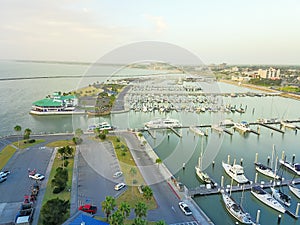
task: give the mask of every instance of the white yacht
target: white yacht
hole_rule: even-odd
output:
[[[167,128],[171,127],[173,128],[180,127],[182,126],[178,120],[174,119],[167,118],[163,119],[164,118],[158,118],[160,119],[153,120],[146,123],[145,122],[145,127],[150,128]]]
[[[226,173],[231,177],[237,182],[241,184],[244,184],[249,182],[249,180],[245,177],[243,167],[239,165],[236,165],[236,164],[232,166],[231,165],[224,162],[222,162],[222,165]]]
[[[281,159],[280,158],[279,163],[287,168],[293,172],[300,176],[300,165],[299,163],[295,163],[293,164],[287,161]]]
[[[275,189],[274,187],[271,187],[272,195],[275,199],[286,206],[288,206],[288,208],[291,204],[291,197],[288,195],[284,193],[279,189]]]
[[[233,127],[238,130],[242,132],[250,132],[251,130],[248,123],[245,121],[240,122],[242,123],[234,123],[234,126]]]
[[[255,224],[251,219],[250,214],[245,212],[241,206],[237,203],[236,203],[234,199],[232,199],[230,195],[225,192],[222,192],[222,198],[226,208],[229,213],[242,224]]]
[[[199,136],[204,136],[205,134],[202,130],[194,126],[190,126],[189,129],[196,134],[201,135]]]
[[[296,197],[300,199],[300,189],[295,186],[296,185],[291,184],[289,185],[288,186],[290,190]]]
[[[255,163],[256,167],[256,170],[262,174],[264,174],[266,176],[270,177],[274,179],[274,178],[278,180],[281,180],[282,178],[281,176],[277,175],[276,174],[272,169],[273,168],[271,168],[267,166],[262,164],[263,163]]]
[[[251,193],[259,200],[270,207],[282,213],[285,213],[286,209],[275,199],[272,196],[272,195],[265,191],[259,186],[255,186],[251,188]]]

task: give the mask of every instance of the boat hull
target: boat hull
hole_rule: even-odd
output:
[[[259,200],[266,205],[275,210],[280,212],[281,213],[285,213],[286,209],[275,199],[270,194],[266,192],[261,188],[257,186],[255,188],[259,188],[260,193],[257,193],[259,192],[253,190],[253,188],[251,190],[251,193]]]
[[[296,186],[290,185],[288,185],[288,186],[290,190],[296,197],[300,199],[300,189],[295,187]]]

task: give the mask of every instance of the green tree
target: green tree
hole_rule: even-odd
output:
[[[124,219],[128,218],[131,210],[130,205],[126,202],[121,202],[119,208],[118,208],[121,214],[123,215]]]
[[[27,128],[24,130],[24,139],[29,139],[30,137],[31,131],[32,133],[31,129]]]
[[[70,206],[69,205],[69,200],[65,201],[58,198],[57,198],[47,201],[42,207],[41,212],[41,216],[42,224],[47,225],[54,225],[61,224],[67,219],[68,215],[68,213],[67,213]]]
[[[145,186],[143,189],[143,196],[144,196],[146,200],[150,200],[151,199],[153,195],[153,191],[152,190],[149,186]]]
[[[16,125],[14,128],[14,131],[18,133],[21,132],[22,129],[20,125]],[[19,146],[19,135],[18,137],[18,148]]]
[[[68,173],[67,169],[63,169],[62,167],[58,167],[56,170],[56,174],[55,174],[53,179],[51,181],[51,186],[54,187],[53,193],[58,193],[64,190],[67,185],[68,177]]]
[[[134,212],[135,212],[136,217],[140,218],[148,216],[147,215],[147,209],[148,211],[146,204],[143,202],[139,201],[139,202],[135,204]]]
[[[138,133],[139,138],[140,138],[144,135],[142,133]]]
[[[162,160],[159,158],[157,158],[155,162],[156,162],[158,166],[162,163]]]
[[[104,200],[101,204],[102,206],[102,211],[106,214],[107,220],[108,221],[109,216],[112,212],[115,209],[116,205],[115,199],[111,196],[106,196],[105,202]]]
[[[124,223],[124,217],[120,211],[118,210],[114,212],[109,218],[109,224],[112,225],[123,225]]]
[[[132,225],[147,225],[147,221],[143,219],[139,218],[135,218]]]

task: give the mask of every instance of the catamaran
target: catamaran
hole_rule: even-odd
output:
[[[231,177],[237,182],[241,184],[249,183],[249,180],[245,177],[243,167],[239,165],[234,164],[233,166],[224,162],[222,162],[222,165],[226,173]]]
[[[271,194],[270,194],[264,190],[259,186],[255,186],[251,188],[251,193],[259,200],[268,206],[282,213],[285,213],[286,209],[275,199],[273,198]]]

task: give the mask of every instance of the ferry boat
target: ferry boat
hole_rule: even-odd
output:
[[[262,174],[264,174],[266,176],[270,177],[274,179],[274,178],[278,180],[281,180],[282,178],[281,176],[277,175],[276,174],[272,169],[273,168],[271,168],[267,166],[262,164],[263,163],[255,163],[256,167],[256,170]]]
[[[296,197],[300,199],[300,189],[295,186],[296,185],[291,184],[289,185],[288,186],[290,190]]]
[[[100,123],[96,125],[92,125],[88,126],[88,127],[87,131],[89,132],[93,132],[94,130],[98,128],[100,131],[107,130],[113,130],[114,128],[107,122],[104,122]]]
[[[248,123],[245,121],[240,122],[242,123],[234,123],[234,126],[233,127],[238,130],[242,132],[250,132],[251,130]]]
[[[272,208],[280,212],[281,213],[285,213],[286,211],[286,210],[277,200],[273,198],[271,194],[270,194],[264,190],[259,186],[255,186],[251,188],[251,193],[259,200],[263,203]]]
[[[275,199],[286,206],[288,206],[288,208],[291,204],[291,197],[288,195],[284,193],[279,189],[275,189],[274,187],[271,187],[272,195]]]
[[[232,166],[231,165],[224,162],[222,162],[222,165],[226,173],[231,177],[237,182],[241,184],[249,183],[249,180],[245,177],[243,167],[239,165],[236,165],[236,164]]]
[[[145,122],[145,127],[150,128],[170,128],[170,127],[174,128],[178,127],[178,128],[182,126],[179,121],[175,119],[165,118],[158,118],[160,119],[153,120],[146,123]]]
[[[250,214],[245,212],[241,206],[228,194],[226,192],[222,192],[222,198],[226,208],[229,213],[242,224],[255,224],[251,219],[251,218]]]
[[[299,163],[295,163],[293,164],[285,160],[280,159],[279,162],[279,163],[287,168],[293,172],[300,176],[300,165]]]

